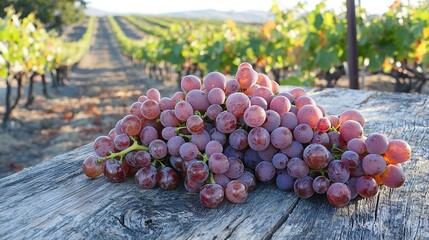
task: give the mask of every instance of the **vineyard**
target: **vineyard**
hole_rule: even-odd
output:
[[[116,117],[128,111],[126,107],[130,97],[136,96],[149,87],[158,88],[163,94],[177,91],[177,82],[189,74],[203,76],[214,69],[228,75],[234,73],[241,62],[247,61],[259,72],[265,73],[273,80],[284,85],[294,85],[334,87],[339,85],[338,81],[347,77],[346,24],[345,10],[339,13],[329,9],[322,2],[311,11],[306,11],[301,4],[290,10],[285,10],[274,4],[271,10],[274,17],[266,23],[242,23],[229,20],[209,20],[151,16],[110,16],[101,18],[89,17],[79,26],[84,30],[77,40],[66,41],[64,37],[47,30],[32,14],[22,19],[12,8],[8,8],[6,17],[0,20],[0,108],[3,139],[0,155],[5,162],[35,159],[45,159],[90,141],[116,121]],[[421,2],[419,6],[393,5],[387,13],[379,16],[368,15],[364,9],[357,9],[358,57],[361,79],[368,79],[368,75],[385,76],[395,82],[395,91],[408,92],[420,92],[427,87],[429,56],[429,4]],[[24,145],[29,151],[16,158],[11,155],[12,150],[19,151]],[[22,133],[31,140],[34,146],[25,146]],[[107,126],[100,130],[100,123]],[[56,147],[44,148],[57,143]]]

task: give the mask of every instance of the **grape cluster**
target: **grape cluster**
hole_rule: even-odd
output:
[[[187,191],[198,194],[203,206],[216,209],[226,197],[231,203],[243,203],[258,182],[275,183],[280,190],[293,190],[301,198],[308,198],[315,194],[326,194],[329,202],[336,207],[347,205],[350,200],[360,196],[366,198],[376,195],[381,184],[395,189],[403,185],[405,178],[401,164],[411,158],[411,147],[403,140],[390,140],[378,132],[365,137],[363,130],[365,119],[358,110],[347,110],[339,116],[330,115],[309,96],[303,88],[293,88],[286,92],[279,92],[279,85],[263,74],[257,73],[249,63],[241,63],[234,78],[228,80],[222,73],[212,72],[206,75],[203,81],[192,75],[185,76],[181,82],[181,91],[177,92],[170,98],[161,96],[157,89],[150,89],[130,106],[129,114],[120,120],[107,136],[99,136],[94,143],[95,154],[83,161],[83,171],[90,178],[95,178],[103,174],[109,182],[123,182],[127,176],[134,176],[138,187],[145,189],[157,187],[164,189],[175,189],[182,181]]]

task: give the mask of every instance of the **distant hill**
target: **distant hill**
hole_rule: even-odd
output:
[[[269,12],[259,11],[250,11],[238,12],[232,11],[226,12],[209,9],[204,10],[197,10],[191,11],[175,12],[160,14],[155,14],[153,15],[174,17],[189,18],[214,19],[231,19],[235,21],[244,22],[248,22],[261,23],[265,22],[269,19],[273,18]],[[120,14],[107,12],[93,8],[85,8],[85,14],[91,16],[103,16],[111,14],[112,15],[120,15],[143,14],[141,13],[131,13],[123,14],[125,13]]]
[[[231,19],[236,21],[245,22],[256,22],[260,23],[265,22],[270,19],[272,19],[272,15],[268,12],[260,11],[250,11],[238,12],[232,11],[226,12],[209,9],[205,10],[198,10],[192,11],[176,12],[161,14],[159,15],[164,16],[176,17],[191,18],[216,19]]]

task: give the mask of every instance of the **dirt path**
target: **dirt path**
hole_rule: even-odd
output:
[[[129,105],[149,88],[154,87],[160,90],[163,95],[170,95],[178,89],[174,82],[164,82],[151,80],[139,70],[133,67],[129,60],[122,56],[117,46],[109,25],[106,18],[98,18],[93,43],[89,52],[73,70],[66,82],[66,86],[61,88],[56,92],[50,89],[51,99],[46,99],[40,95],[36,96],[34,108],[30,110],[20,107],[13,115],[14,119],[11,130],[7,132],[0,132],[0,177],[6,176],[27,167],[49,159],[54,156],[91,142],[96,137],[107,133],[121,117],[127,114]]]

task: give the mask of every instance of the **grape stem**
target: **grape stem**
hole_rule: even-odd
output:
[[[139,145],[137,141],[133,138],[132,137],[133,143],[130,147],[129,147],[121,151],[116,153],[112,153],[112,154],[106,157],[102,157],[97,159],[96,162],[99,163],[100,163],[108,159],[113,159],[117,157],[121,157],[121,159],[128,153],[132,151],[141,150],[145,151],[149,151],[149,148],[145,146]]]
[[[202,157],[204,159],[202,161],[205,163],[207,163],[209,159],[209,158],[206,154],[198,153],[198,156]]]
[[[209,184],[213,184],[216,183],[214,179],[214,176],[213,172],[210,171],[210,175],[208,181]]]

